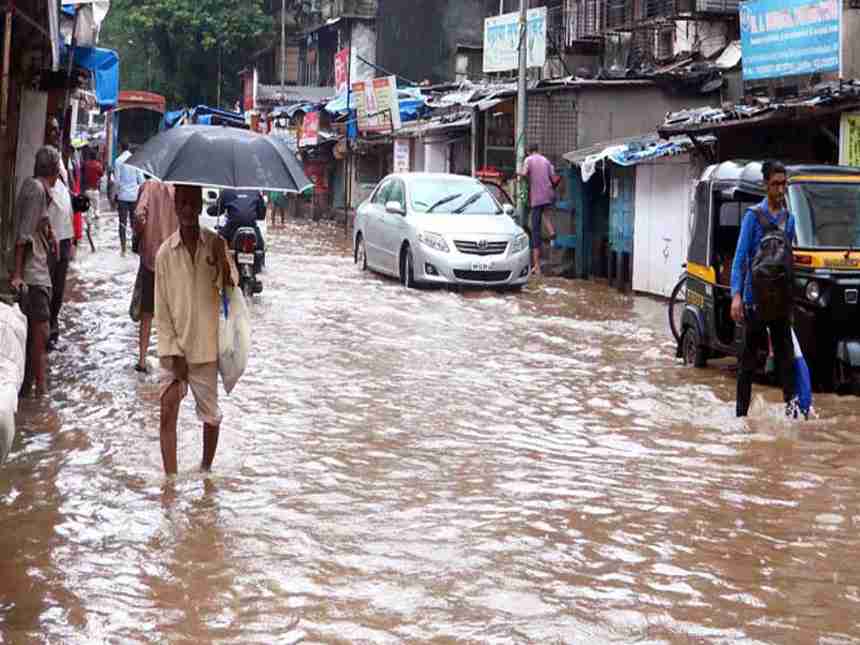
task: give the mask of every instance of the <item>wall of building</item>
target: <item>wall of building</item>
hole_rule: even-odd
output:
[[[860,9],[851,9],[846,7],[843,11],[843,20],[841,36],[842,44],[842,76],[845,78],[856,79],[860,78],[860,39],[857,37],[860,32]]]
[[[587,147],[608,140],[652,132],[663,123],[667,112],[700,106],[718,106],[721,100],[718,93],[707,96],[699,95],[669,95],[656,86],[601,86],[578,90],[575,94],[578,124],[576,135],[576,146],[569,150]]]
[[[377,22],[377,64],[401,76],[417,82],[428,80],[432,83],[451,81],[456,78],[456,61],[457,45],[480,45],[482,41],[484,13],[484,0],[426,0],[419,2],[412,0],[380,0]]]
[[[544,155],[559,168],[564,154],[576,149],[577,129],[577,112],[574,92],[555,92],[553,93],[532,93],[528,95],[527,144],[537,144]]]
[[[723,21],[676,21],[674,35],[674,55],[684,52],[698,52],[707,58],[715,55],[730,42],[730,24]]]
[[[350,76],[352,81],[369,80],[377,76],[376,70],[371,66],[363,62],[359,58],[375,63],[377,62],[377,27],[374,21],[352,20],[352,26],[351,43],[347,42],[343,46],[351,46],[351,63]]]

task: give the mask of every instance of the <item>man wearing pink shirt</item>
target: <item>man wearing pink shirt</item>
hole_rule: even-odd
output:
[[[163,242],[179,229],[179,222],[174,203],[175,191],[173,186],[150,179],[142,185],[137,203],[134,223],[135,231],[140,237],[141,308],[139,334],[139,356],[135,369],[143,374],[147,372],[146,356],[148,351],[155,308],[155,257]]]
[[[553,204],[555,200],[555,173],[552,163],[545,157],[539,153],[539,147],[535,143],[529,147],[529,155],[525,160],[520,176],[528,179],[531,211],[532,267],[533,274],[539,277],[541,273],[540,258],[543,241],[542,236],[542,222],[545,209]],[[551,239],[555,237],[555,231],[549,218],[547,224]]]

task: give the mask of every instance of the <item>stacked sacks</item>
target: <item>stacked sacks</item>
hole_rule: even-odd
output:
[[[27,333],[27,321],[17,305],[10,306],[0,302],[0,348],[4,348],[0,354],[0,463],[4,462],[11,449],[15,434],[15,413],[17,409],[17,397],[24,380]]]

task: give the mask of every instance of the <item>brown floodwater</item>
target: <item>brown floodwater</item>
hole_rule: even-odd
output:
[[[0,472],[0,642],[12,644],[171,643],[843,643],[860,641],[860,399],[822,395],[815,400],[821,418],[807,423],[786,422],[778,390],[757,385],[752,413],[745,422],[733,418],[734,374],[724,365],[696,371],[675,360],[662,302],[620,294],[589,282],[548,279],[519,294],[404,290],[397,282],[357,271],[341,229],[299,221],[271,231],[265,290],[252,305],[254,344],[248,372],[232,395],[221,397],[225,418],[214,473],[206,478],[197,471],[203,441],[190,396],[180,415],[180,477],[166,484],[159,453],[157,378],[132,371],[137,333],[127,314],[136,258],[119,256],[113,223],[102,220],[96,254],[84,252],[72,272],[60,351],[51,355],[51,394],[46,400],[22,402],[15,450]]]

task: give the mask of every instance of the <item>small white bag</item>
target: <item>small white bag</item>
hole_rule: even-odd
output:
[[[247,365],[250,345],[250,323],[247,309],[243,295],[240,289],[233,287],[226,287],[222,293],[219,320],[219,357],[218,366],[225,389],[228,394],[232,391],[244,372]]]

